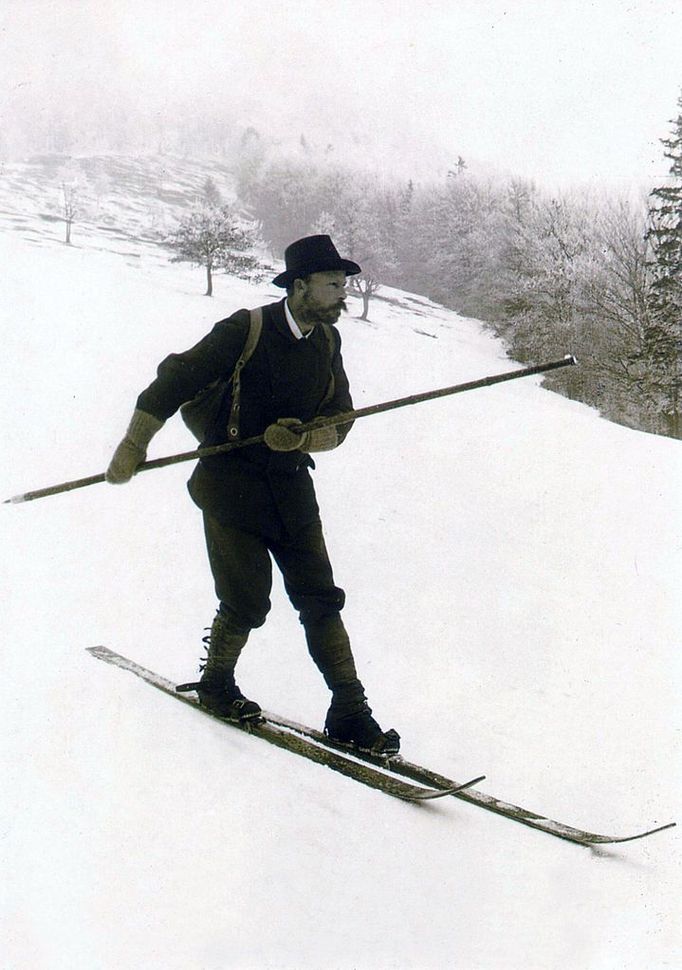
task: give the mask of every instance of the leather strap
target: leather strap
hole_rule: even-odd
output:
[[[239,432],[241,377],[241,371],[252,355],[258,343],[262,328],[262,307],[250,310],[250,326],[246,341],[241,354],[237,362],[231,379],[232,389],[232,404],[227,428],[228,434],[228,440],[238,440]]]

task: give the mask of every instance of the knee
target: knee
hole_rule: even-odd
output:
[[[219,605],[218,613],[227,621],[233,633],[247,635],[251,630],[263,626],[270,608],[270,603],[268,602],[267,607],[258,611],[241,608],[236,608],[221,601]]]
[[[305,626],[317,624],[330,617],[339,615],[345,604],[345,592],[339,588],[335,588],[323,594],[304,597],[298,606],[300,622]]]

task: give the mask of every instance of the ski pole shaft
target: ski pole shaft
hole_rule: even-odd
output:
[[[302,426],[300,430],[308,430],[331,425],[345,424],[360,418],[415,404],[480,388],[577,364],[576,358],[572,355],[566,355],[563,359],[556,361],[492,376],[444,388],[429,391],[347,412],[330,418],[318,418]]]
[[[432,400],[562,368],[578,363],[573,355],[566,355],[563,359],[518,370],[511,371],[468,382],[417,394],[342,413],[329,417],[321,417],[302,424],[296,429],[303,432],[316,429],[346,424],[368,416]],[[181,453],[144,462],[138,468],[135,474],[183,462],[209,457],[263,442],[265,435],[259,435],[247,439]],[[100,474],[79,479],[20,494],[4,501],[3,504],[19,504],[104,482],[105,474]]]

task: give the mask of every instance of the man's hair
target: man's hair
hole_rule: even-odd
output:
[[[294,287],[296,279],[300,279],[306,283],[309,281],[311,274],[307,274],[295,278],[286,288],[287,296],[291,296],[294,291]]]

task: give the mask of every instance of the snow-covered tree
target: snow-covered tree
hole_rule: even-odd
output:
[[[258,131],[254,127],[249,127],[242,133],[235,163],[235,171],[237,187],[237,193],[240,199],[248,203],[252,202],[252,195],[256,195],[267,154],[266,146]]]
[[[367,321],[370,301],[379,289],[387,269],[396,260],[390,240],[383,232],[378,210],[379,199],[368,192],[364,186],[349,189],[336,198],[333,209],[323,213],[314,228],[315,232],[329,233],[344,256],[358,262],[363,272],[348,278],[349,288],[360,296],[363,308],[360,319]]]
[[[246,203],[254,218],[260,222],[266,240],[274,252],[282,253],[287,245],[296,239],[313,232],[313,227],[326,207],[327,188],[317,167],[308,159],[281,158],[275,160],[252,175],[247,189],[240,189],[240,196]]]
[[[496,254],[499,244],[500,201],[498,192],[492,184],[468,178],[449,177],[440,184],[420,193],[411,213],[412,240],[409,245],[412,252],[412,284],[421,292],[466,314],[481,315],[488,289],[497,276]],[[406,275],[406,287],[411,280]]]
[[[249,252],[257,241],[256,227],[238,218],[233,209],[227,205],[217,206],[201,206],[186,216],[167,239],[167,245],[176,252],[172,262],[188,261],[205,268],[207,283],[206,296],[213,296],[213,275],[218,269],[239,276],[247,276],[258,264],[257,259]]]
[[[657,431],[656,421],[649,410],[646,374],[642,361],[649,316],[648,305],[647,243],[645,238],[646,200],[637,205],[631,199],[606,200],[599,211],[595,211],[592,223],[592,261],[580,281],[583,327],[581,344],[575,349],[591,393],[584,399],[598,406],[604,415],[632,427]]]

